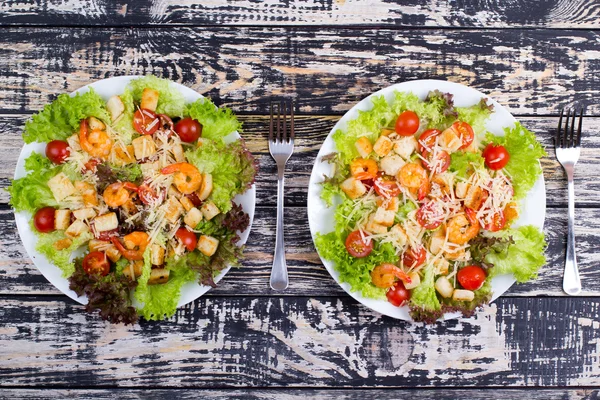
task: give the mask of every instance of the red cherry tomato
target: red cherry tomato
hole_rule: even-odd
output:
[[[189,117],[179,120],[175,126],[175,132],[178,134],[182,141],[190,143],[196,141],[201,136],[202,130],[202,125],[198,122]]]
[[[377,177],[373,181],[373,186],[376,193],[381,196],[387,198],[397,197],[401,192],[401,190],[395,178],[388,175],[382,173],[378,173]]]
[[[410,299],[411,295],[410,291],[406,289],[403,282],[399,280],[387,291],[386,296],[389,302],[395,306],[400,307],[406,304]]]
[[[440,135],[441,131],[434,129],[429,129],[422,133],[419,138],[418,143],[418,147],[420,155],[424,155],[429,152],[434,145],[436,140],[436,137]]]
[[[194,232],[192,232],[184,228],[179,228],[176,233],[176,237],[184,244],[188,251],[192,251],[196,248],[197,242],[197,238]]]
[[[137,188],[137,192],[141,202],[147,205],[152,203],[152,204],[160,202],[164,197],[164,192],[158,192],[154,189],[150,187],[147,183],[143,183]]]
[[[151,135],[157,131],[161,125],[160,119],[155,112],[146,109],[139,109],[134,113],[133,120],[133,126],[135,130],[139,133],[143,135]]]
[[[96,169],[97,166],[100,162],[100,160],[93,158],[84,164],[83,173],[84,173],[88,171],[96,172],[97,168]]]
[[[198,207],[202,205],[203,203],[203,201],[198,197],[197,193],[194,192],[192,193],[184,195],[190,200],[195,207]]]
[[[501,209],[493,215],[492,220],[492,221],[487,224],[486,224],[484,228],[489,231],[494,232],[501,230],[505,227],[506,221],[504,213]]]
[[[109,273],[110,269],[110,264],[107,258],[105,253],[100,251],[94,251],[86,255],[83,260],[83,268],[85,272],[89,275],[98,275],[105,276]]]
[[[474,139],[474,132],[472,128],[468,123],[461,121],[455,121],[451,127],[451,128],[455,133],[461,139],[462,143],[461,147],[458,149],[464,149],[470,146]]]
[[[353,257],[358,258],[362,258],[368,256],[372,252],[373,248],[373,241],[368,241],[368,245],[364,240],[359,230],[357,230],[350,233],[346,239],[345,244],[347,250],[349,254]]]
[[[160,120],[160,128],[166,131],[173,131],[174,129],[174,124],[171,118],[168,116],[164,114],[158,114],[158,116]]]
[[[499,170],[505,167],[511,157],[503,145],[498,145],[488,144],[483,152],[483,156],[485,159],[485,163],[487,167],[493,170]]]
[[[118,228],[115,228],[115,229],[107,231],[98,232],[93,229],[92,230],[94,234],[94,237],[99,240],[110,241],[111,237],[116,236],[118,236]]]
[[[416,217],[419,224],[426,229],[431,230],[438,228],[442,224],[443,211],[438,207],[434,201],[429,201],[431,202],[426,203],[419,208],[416,214]]]
[[[486,274],[484,270],[479,266],[475,265],[471,265],[463,268],[459,270],[457,274],[457,278],[460,284],[464,289],[471,290],[476,290],[480,288],[483,284],[486,278]]]
[[[451,162],[451,158],[449,154],[445,151],[441,150],[435,155],[435,160],[432,160],[434,157],[430,157],[427,161],[423,161],[423,167],[430,171],[434,168],[436,169],[434,173],[439,174],[445,172],[449,167]]]
[[[47,144],[45,152],[47,158],[55,164],[60,164],[64,163],[66,158],[70,155],[69,144],[65,141],[57,140],[53,140]]]
[[[418,247],[418,249],[411,247],[404,254],[402,260],[404,266],[408,268],[415,268],[423,264],[426,258],[426,250],[422,247]]]
[[[34,218],[34,225],[37,230],[42,233],[46,233],[51,232],[55,230],[55,209],[52,207],[44,207],[36,211]]]
[[[410,136],[417,132],[420,122],[418,115],[414,111],[407,110],[400,114],[396,121],[395,128],[396,133],[402,136]]]

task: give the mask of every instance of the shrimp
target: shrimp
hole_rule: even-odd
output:
[[[191,194],[200,188],[202,184],[202,175],[196,167],[188,163],[174,163],[160,170],[162,174],[175,174],[173,182],[179,191],[184,194]]]
[[[103,194],[103,198],[105,202],[108,206],[112,208],[116,208],[121,206],[125,204],[130,198],[130,192],[127,190],[132,190],[137,191],[138,187],[134,184],[129,182],[116,182],[111,184],[104,190]]]
[[[403,186],[409,188],[420,188],[428,184],[429,180],[425,169],[417,163],[408,163],[401,168],[397,175],[398,179]]]
[[[126,259],[132,261],[143,260],[143,256],[147,246],[149,242],[149,237],[147,233],[140,231],[135,231],[123,237],[123,239],[125,246],[121,243],[119,239],[114,236],[110,238],[112,242]]]
[[[368,159],[359,158],[352,161],[350,165],[350,171],[352,176],[359,180],[373,179],[377,176],[378,168],[377,164],[374,160]]]
[[[371,278],[374,285],[380,288],[384,288],[385,289],[393,286],[397,277],[399,279],[407,283],[411,283],[411,278],[403,271],[395,265],[389,263],[385,263],[375,267],[371,273]]]
[[[475,216],[475,212],[473,210],[467,209],[465,214],[457,215],[448,221],[447,227],[448,235],[448,240],[453,243],[460,245],[462,245],[468,242],[475,237],[476,237],[480,230],[480,225]]]
[[[93,157],[97,157],[103,159],[107,159],[111,152],[113,142],[112,140],[105,130],[95,129],[89,132],[88,122],[84,119],[81,123],[80,128],[79,139],[81,148]]]

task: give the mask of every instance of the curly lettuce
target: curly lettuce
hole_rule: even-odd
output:
[[[139,103],[141,101],[143,90],[147,88],[153,89],[159,92],[159,97],[156,112],[158,114],[165,114],[174,117],[182,117],[185,107],[185,100],[181,92],[170,80],[156,77],[157,76],[150,75],[136,79],[130,81],[126,89],[126,93],[131,96],[131,100],[135,103]]]
[[[63,230],[59,230],[48,233],[38,233],[35,229],[31,229],[36,233],[38,240],[36,244],[36,250],[43,255],[56,266],[62,270],[62,274],[65,278],[71,276],[75,270],[75,264],[71,259],[73,252],[89,242],[94,237],[90,232],[84,233],[73,239],[70,245],[64,249],[58,250],[56,246],[56,243],[67,238]]]
[[[460,177],[466,179],[476,170],[484,169],[484,158],[478,153],[463,151],[456,151],[451,154],[451,162],[449,168],[450,172],[454,172]]]
[[[79,93],[72,97],[67,94],[61,94],[51,103],[45,106],[42,111],[32,116],[31,120],[26,122],[23,134],[23,139],[26,143],[39,142],[49,142],[53,140],[64,140],[79,130],[80,121],[88,117],[93,116],[106,122],[110,121],[110,117],[106,109],[104,100],[90,87],[89,91],[79,95]]]
[[[194,102],[189,104],[185,107],[184,114],[201,123],[202,127],[202,137],[216,141],[220,141],[228,135],[236,131],[241,132],[241,124],[237,118],[230,109],[225,107],[217,108],[211,100],[207,99],[199,99]]]

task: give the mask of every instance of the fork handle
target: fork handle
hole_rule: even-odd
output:
[[[574,183],[573,179],[574,171],[573,165],[565,168],[568,179],[568,229],[567,246],[565,267],[563,281],[563,290],[570,295],[578,295],[581,291],[581,284],[577,265],[575,247],[574,222],[574,213],[575,209],[574,202]]]
[[[284,203],[284,170],[285,166],[278,167],[277,196],[277,208],[276,231],[276,235],[275,248],[273,264],[270,279],[270,285],[273,290],[285,290],[288,286],[288,274],[285,256],[284,233],[283,225]]]

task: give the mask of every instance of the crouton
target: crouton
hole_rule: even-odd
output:
[[[205,235],[201,235],[198,241],[197,245],[197,249],[205,255],[210,257],[215,253],[217,249],[220,241],[213,237]]]

